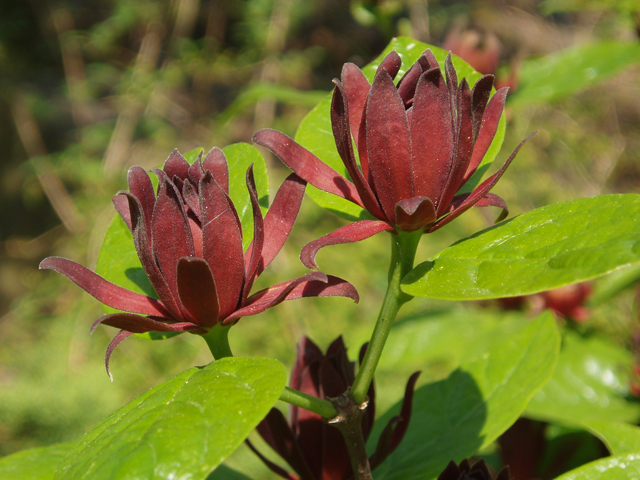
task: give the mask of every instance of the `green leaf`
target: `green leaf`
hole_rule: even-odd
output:
[[[584,423],[585,427],[603,441],[612,455],[621,455],[636,452],[640,452],[640,427],[626,423],[614,422],[593,421]]]
[[[26,450],[0,458],[0,479],[5,480],[52,480],[59,465],[74,445],[73,443],[62,443],[46,447],[36,448]]]
[[[590,463],[557,477],[556,480],[637,480],[640,476],[640,453],[633,453],[625,455],[613,457],[607,457]]]
[[[294,139],[346,178],[349,178],[343,163],[338,154],[332,132],[330,116],[331,94],[319,104],[302,120]],[[400,78],[427,48],[431,49],[442,66],[448,52],[437,47],[423,43],[407,37],[399,37],[393,39],[385,49],[376,59],[362,69],[369,82],[373,80],[377,68],[382,60],[390,51],[395,50],[402,58],[402,67],[396,78]],[[310,186],[306,189],[310,197],[320,206],[348,220],[355,220],[373,217],[358,206],[348,201]],[[461,190],[461,193],[471,191],[495,158],[503,142],[505,127],[505,119],[503,115],[496,135],[480,166],[474,175]],[[482,76],[461,59],[454,55],[453,63],[458,73],[459,81],[465,76],[471,87]]]
[[[538,59],[525,61],[519,73],[520,81],[516,91],[508,100],[509,107],[529,104],[558,101],[596,84],[612,76],[627,67],[640,63],[640,44],[631,42],[602,40],[584,45],[576,46]]]
[[[498,298],[531,294],[591,279],[620,268],[640,263],[640,195],[626,194],[587,198],[557,204],[537,209],[480,232],[449,247],[411,271],[403,280],[402,290],[411,295],[448,300],[472,300]]]
[[[524,330],[507,341],[492,347],[486,354],[454,371],[447,379],[426,385],[416,390],[411,422],[405,438],[394,453],[374,472],[377,480],[434,480],[451,459],[458,461],[477,452],[481,448],[491,443],[517,419],[531,397],[551,376],[558,354],[560,339],[552,314],[545,313],[528,325]],[[369,444],[374,446],[381,431],[393,415],[398,414],[400,407],[399,403],[376,422],[376,429]]]
[[[204,479],[228,456],[235,450],[264,417],[277,400],[285,385],[286,373],[284,366],[275,360],[260,358],[224,358],[205,367],[189,369],[134,400],[104,420],[77,443],[56,473],[56,480],[172,479],[177,478]]]
[[[135,250],[132,235],[119,215],[115,215],[110,225],[99,253],[96,270],[99,275],[118,285],[138,293],[142,293],[157,298],[155,291],[144,271]],[[264,216],[267,212],[269,189],[266,166],[263,158],[255,147],[245,143],[236,143],[223,148],[229,167],[229,194],[234,203],[242,224],[244,249],[247,248],[253,237],[253,220],[249,196],[246,185],[246,173],[249,166],[254,164],[254,174],[261,208]],[[161,339],[176,336],[173,332],[168,333],[149,332],[151,333],[136,335],[145,338]],[[189,162],[195,161],[202,148],[189,151],[185,156]],[[107,314],[117,312],[110,307],[102,306]],[[155,175],[150,175],[154,182]]]
[[[243,473],[226,466],[227,465],[220,465],[218,468],[206,477],[206,480],[252,480]]]
[[[640,419],[640,402],[627,400],[629,379],[628,370],[633,362],[633,356],[630,352],[599,337],[584,338],[568,330],[563,337],[563,344],[557,367],[551,379],[531,400],[525,412],[528,417],[573,426],[580,426],[583,422],[594,421],[603,421],[608,422],[623,421],[634,422]]]

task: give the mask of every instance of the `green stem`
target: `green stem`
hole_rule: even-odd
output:
[[[389,333],[401,306],[412,298],[400,290],[400,284],[403,277],[412,269],[416,251],[422,231],[409,233],[401,232],[397,235],[392,235],[392,256],[390,265],[387,291],[366,353],[351,389],[352,396],[356,404],[361,404],[366,400],[368,391]]]
[[[228,333],[231,326],[214,325],[206,334],[202,336],[206,342],[215,360],[227,357],[233,357],[233,355],[228,342]]]
[[[279,399],[282,401],[313,412],[325,418],[329,419],[335,417],[338,413],[334,406],[328,401],[309,395],[286,386]]]

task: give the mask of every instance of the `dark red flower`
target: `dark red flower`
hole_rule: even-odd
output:
[[[127,313],[116,313],[103,316],[92,325],[92,332],[100,323],[122,329],[108,347],[106,362],[117,344],[131,334],[151,331],[204,333],[216,324],[231,325],[244,316],[257,314],[285,300],[314,296],[346,296],[358,301],[358,295],[353,286],[341,279],[316,272],[249,294],[255,280],[272,261],[288,237],[300,207],[306,183],[293,173],[283,182],[264,220],[259,207],[252,167],[247,171],[246,181],[250,196],[254,223],[254,237],[246,252],[243,252],[242,227],[234,205],[229,196],[229,176],[226,158],[220,149],[213,148],[202,161],[202,154],[192,166],[176,150],[167,159],[162,170],[153,169],[159,180],[157,195],[148,174],[142,167],[133,166],[128,173],[129,191],[122,191],[112,198],[116,209],[131,231],[138,257],[160,300],[124,289],[104,279],[78,263],[60,257],[49,257],[41,262],[40,268],[54,270],[64,275],[104,304]]]
[[[395,52],[389,53],[380,65],[371,86],[358,66],[349,63],[344,66],[341,81],[336,79],[331,110],[333,133],[338,151],[351,180],[345,178],[304,148],[282,133],[267,129],[257,132],[254,137],[255,142],[268,148],[303,179],[318,188],[353,202],[365,209],[379,220],[362,220],[346,226],[307,245],[301,255],[302,262],[310,268],[317,268],[315,257],[318,250],[327,245],[359,241],[382,231],[432,232],[442,227],[473,206],[497,206],[504,209],[499,221],[508,214],[505,202],[499,197],[489,192],[500,178],[524,142],[519,145],[499,171],[487,179],[471,193],[457,194],[478,168],[496,134],[508,89],[501,89],[489,100],[494,78],[486,74],[470,89],[465,78],[459,83],[449,54],[445,63],[446,81],[432,52],[427,49],[395,86],[393,81],[401,66],[400,56]],[[351,139],[355,139],[360,161],[358,166]]]
[[[317,414],[291,405],[289,423],[280,411],[274,408],[257,428],[264,440],[289,464],[299,477],[293,475],[268,460],[250,444],[255,453],[276,473],[289,480],[347,480],[353,476],[352,469],[345,442],[339,430],[328,424]],[[292,372],[290,386],[307,394],[320,398],[335,398],[346,392],[355,379],[355,364],[348,361],[346,348],[341,337],[335,340],[328,349],[326,355],[306,336],[298,344],[296,361]],[[414,388],[420,372],[416,372],[409,378],[400,415],[392,418],[381,435],[375,453],[369,458],[373,470],[396,449],[407,430],[410,421]],[[368,405],[362,420],[362,429],[365,442],[371,433],[375,415],[375,391],[372,383],[368,392]],[[360,359],[364,357],[365,347],[362,348]]]
[[[438,480],[494,480],[494,476],[490,473],[484,460],[477,462],[472,466],[468,459],[463,459],[458,466],[452,460],[448,465],[444,471],[439,475]],[[495,478],[495,480],[512,480],[509,470],[509,467],[504,467]]]

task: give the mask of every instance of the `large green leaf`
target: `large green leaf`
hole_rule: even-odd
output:
[[[557,204],[537,209],[480,232],[447,248],[428,261],[419,265],[404,278],[402,288],[406,293],[417,296],[449,300],[466,300],[498,298],[530,294],[594,278],[620,268],[640,263],[640,195],[626,194],[587,198]]]
[[[319,103],[303,120],[298,129],[295,140],[348,179],[347,172],[338,154],[332,132],[330,117],[331,94],[326,99]],[[402,67],[397,78],[401,77],[426,49],[430,48],[440,63],[443,64],[448,52],[437,47],[425,44],[406,37],[399,37],[393,39],[381,54],[373,61],[362,69],[366,77],[371,82],[375,75],[376,69],[386,54],[395,49],[402,58]],[[355,220],[365,218],[374,218],[358,206],[343,199],[309,186],[307,191],[312,199],[320,206],[350,220]],[[468,192],[479,180],[499,152],[504,138],[505,126],[505,119],[503,115],[496,135],[488,151],[476,173],[460,191]],[[482,76],[461,59],[454,56],[453,63],[458,73],[459,81],[465,76],[471,87]]]
[[[599,337],[583,338],[569,330],[563,337],[563,344],[557,367],[551,379],[531,400],[525,412],[527,416],[537,419],[579,426],[586,421],[623,421],[634,422],[640,419],[640,402],[628,400],[629,369],[633,361],[633,356],[630,352]]]
[[[625,455],[613,457],[607,457],[590,463],[557,477],[556,480],[637,480],[640,476],[640,453],[633,453]]]
[[[585,427],[604,442],[612,455],[620,455],[637,452],[640,452],[640,427],[620,422],[613,422],[593,421],[584,423]]]
[[[113,283],[135,292],[157,297],[154,289],[144,271],[135,250],[131,233],[120,217],[116,215],[110,225],[99,253],[97,264],[97,273]],[[243,227],[243,238],[244,248],[248,246],[253,236],[253,222],[248,192],[246,186],[246,173],[249,166],[254,164],[254,172],[261,208],[265,214],[268,204],[269,189],[266,166],[263,158],[254,146],[244,143],[228,145],[223,149],[229,165],[229,194],[235,205]],[[201,150],[197,149],[184,155],[190,162],[194,161]],[[104,306],[105,313],[115,313],[114,309]]]
[[[517,90],[508,100],[509,106],[556,101],[574,94],[612,76],[621,70],[632,65],[640,63],[640,44],[632,42],[602,40],[588,44],[572,47],[557,53],[533,60],[528,60],[523,64],[519,74],[520,81]]]
[[[224,358],[205,367],[189,369],[132,401],[103,421],[78,442],[56,473],[55,480],[173,479],[177,478],[204,479],[228,456],[232,453],[264,417],[277,400],[285,385],[286,373],[284,366],[275,360],[260,358]]]
[[[26,450],[1,458],[0,459],[0,479],[5,480],[52,480],[57,469],[74,444],[72,443],[64,443],[50,446]]]
[[[558,354],[560,339],[552,314],[545,313],[508,341],[492,346],[486,354],[454,371],[447,379],[420,387],[415,394],[411,423],[404,439],[398,448],[374,473],[377,480],[428,480],[436,478],[450,460],[459,461],[491,443],[517,419],[531,397],[551,376]],[[374,446],[379,434],[391,417],[399,412],[400,405],[396,405],[376,422],[376,429],[369,445]]]

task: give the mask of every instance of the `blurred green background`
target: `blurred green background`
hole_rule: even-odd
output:
[[[535,129],[540,132],[521,152],[494,191],[505,198],[513,215],[556,202],[603,193],[640,192],[640,6],[635,1],[591,0],[448,1],[444,0],[122,0],[28,1],[6,0],[0,3],[0,341],[0,456],[32,447],[79,439],[91,426],[139,394],[191,366],[212,360],[203,340],[186,334],[162,343],[133,338],[123,342],[112,357],[113,384],[103,369],[104,350],[116,330],[105,327],[88,336],[90,324],[102,314],[100,305],[61,276],[36,270],[40,260],[49,255],[65,256],[93,268],[101,242],[114,211],[109,198],[126,184],[126,170],[135,164],[150,168],[161,164],[174,147],[184,151],[246,141],[260,128],[273,127],[293,136],[298,123],[311,108],[328,94],[345,61],[367,65],[395,35],[405,35],[452,50],[513,88],[507,106],[507,136],[497,163],[503,161],[522,138]],[[323,348],[342,333],[353,357],[370,334],[385,287],[390,240],[381,234],[362,243],[328,248],[317,257],[323,271],[349,279],[361,292],[359,306],[344,299],[309,299],[287,303],[258,316],[241,319],[229,338],[235,355],[274,357],[291,366],[298,338],[305,333]],[[296,257],[303,245],[345,223],[306,200],[291,239],[255,288],[283,281],[306,272]],[[618,347],[632,350],[637,318],[633,288],[592,309],[589,321],[576,327],[582,334],[601,333]],[[453,304],[417,299],[401,311],[404,327],[451,314],[451,323],[493,313],[496,304]],[[401,396],[405,380],[412,371],[426,367],[419,354],[399,362],[397,349],[384,357],[378,378],[381,412]],[[418,262],[453,242],[492,224],[496,211],[474,210],[422,241]],[[461,358],[430,359],[421,382],[445,376]],[[288,172],[277,160],[267,156],[273,193]],[[401,345],[402,328],[392,334],[392,344]]]

